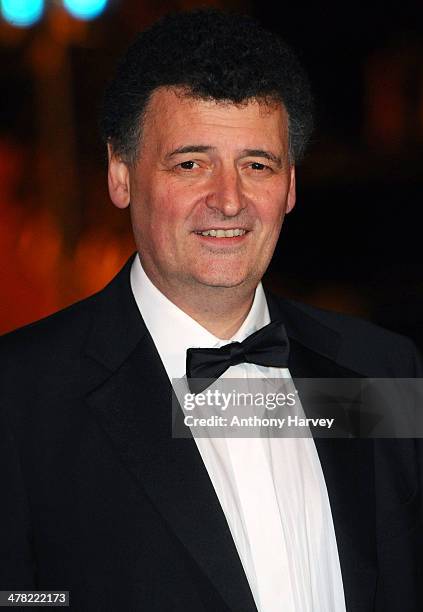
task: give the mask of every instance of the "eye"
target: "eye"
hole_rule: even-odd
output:
[[[197,166],[199,165],[195,162],[191,160],[187,161],[186,161],[179,164],[178,165],[181,169],[186,170],[193,170],[195,166]]]
[[[257,162],[252,162],[251,164],[251,168],[254,170],[258,171],[262,171],[270,168],[264,164]]]

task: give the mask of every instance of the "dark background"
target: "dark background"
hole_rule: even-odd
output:
[[[423,124],[423,6],[421,2],[371,3],[358,8],[356,3],[272,3],[231,1],[208,4],[255,15],[267,27],[280,33],[297,50],[310,75],[315,95],[317,126],[308,155],[298,170],[298,205],[286,219],[267,281],[278,292],[327,308],[356,314],[408,335],[423,345],[423,283],[421,269],[421,235]],[[0,23],[0,78],[2,94],[0,104],[0,256],[2,279],[0,291],[0,333],[34,320],[91,293],[103,286],[133,250],[128,215],[113,208],[107,195],[105,155],[97,133],[97,111],[103,89],[116,60],[135,33],[169,10],[205,6],[205,2],[147,2],[115,0],[101,17],[87,24],[68,17],[58,5],[50,7],[38,26],[22,30]]]

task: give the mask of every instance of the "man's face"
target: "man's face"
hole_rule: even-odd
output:
[[[288,151],[288,118],[281,105],[273,106],[255,102],[237,106],[231,103],[199,100],[182,95],[173,89],[158,89],[153,94],[147,108],[138,160],[134,166],[127,166],[112,155],[109,172],[109,186],[112,199],[118,207],[130,206],[134,235],[144,269],[155,285],[172,300],[179,294],[186,297],[210,287],[243,287],[252,291],[258,283],[270,262],[279,234],[285,213],[293,208],[295,201],[295,185],[294,168],[290,165]]]

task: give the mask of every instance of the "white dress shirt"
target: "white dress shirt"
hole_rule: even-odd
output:
[[[259,612],[345,612],[345,602],[337,546],[327,491],[318,455],[312,438],[268,438],[264,437],[236,438],[195,437],[197,446],[226,518]],[[136,256],[131,271],[131,287],[141,314],[152,337],[170,380],[184,377],[187,347],[218,347],[233,341],[241,341],[270,322],[266,298],[261,284],[257,287],[252,307],[237,333],[229,340],[222,340],[214,336],[165,297],[150,281]],[[235,378],[291,378],[288,369],[270,368],[245,363],[229,368],[223,376]]]

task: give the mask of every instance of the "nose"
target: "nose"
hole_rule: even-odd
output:
[[[221,171],[214,173],[213,182],[209,193],[206,199],[206,203],[208,207],[219,211],[226,217],[233,217],[239,214],[246,206],[245,200],[243,196],[241,182],[240,178],[236,169],[232,167],[223,169]]]

